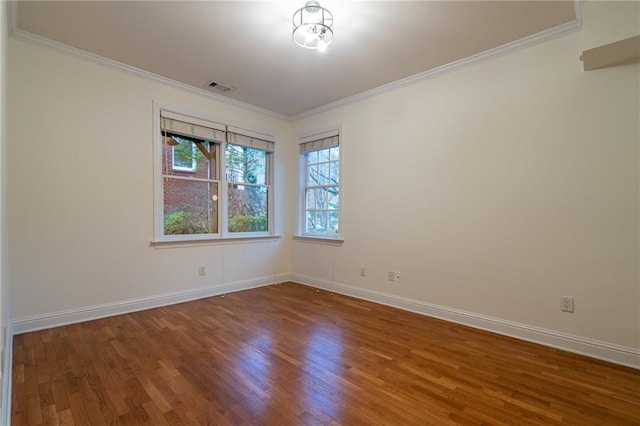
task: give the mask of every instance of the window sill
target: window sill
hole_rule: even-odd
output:
[[[298,235],[294,235],[292,240],[303,242],[313,243],[317,244],[334,245],[341,245],[345,242],[343,238],[335,238],[316,236]]]
[[[232,244],[259,242],[266,242],[281,239],[279,235],[247,235],[243,236],[210,237],[202,238],[181,239],[169,240],[152,240],[149,246],[160,249],[165,248],[188,247],[214,245],[231,243]]]

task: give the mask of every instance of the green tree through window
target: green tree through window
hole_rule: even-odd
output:
[[[228,184],[228,232],[264,232],[268,230],[268,222],[267,218],[268,206],[267,163],[269,155],[266,151],[239,145],[226,144],[226,177]]]

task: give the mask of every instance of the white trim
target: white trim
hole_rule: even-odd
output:
[[[321,106],[289,117],[292,122],[353,103],[430,78],[455,70],[464,66],[487,60],[549,40],[582,29],[582,14],[575,12],[580,18],[575,20],[538,33],[505,44],[422,72],[345,98]],[[580,0],[575,0],[576,10],[581,9]]]
[[[150,246],[156,248],[190,247],[207,245],[228,244],[253,243],[260,242],[267,242],[280,239],[281,235],[272,235],[264,233],[241,233],[238,235],[232,235],[223,237],[217,236],[220,234],[198,234],[182,236],[174,236],[174,239],[165,238],[161,240],[150,242]]]
[[[582,3],[588,0],[574,0],[574,9],[576,18],[575,22],[577,26],[581,29],[583,25],[583,12]]]
[[[323,236],[305,235],[295,235],[291,238],[295,241],[311,243],[329,245],[341,245],[344,243],[344,239],[340,238],[332,238]]]
[[[8,324],[5,330],[4,361],[2,379],[2,400],[0,424],[5,425],[11,425],[11,418],[12,406],[11,408],[12,378],[13,352],[13,337],[14,333],[11,324]]]
[[[32,42],[59,50],[65,53],[102,65],[115,69],[133,74],[139,77],[145,78],[199,95],[241,108],[284,120],[289,120],[288,116],[231,98],[219,95],[197,87],[193,86],[138,68],[85,51],[29,32],[19,29],[15,26],[12,26],[12,30],[9,35],[13,38],[19,40]],[[13,1],[6,2],[10,5]],[[10,9],[15,9],[15,7],[10,7]]]
[[[164,212],[163,173],[163,154],[161,128],[161,113],[163,109],[160,103],[152,101],[152,109],[153,113],[152,120],[152,145],[153,186],[153,240],[158,241],[164,238]]]
[[[369,301],[428,316],[511,337],[591,357],[640,370],[640,349],[633,348],[560,332],[465,311],[403,297],[327,281],[294,273],[290,275],[292,281],[333,292]]]
[[[13,334],[19,334],[107,317],[191,301],[199,299],[276,284],[289,280],[289,274],[278,274],[260,278],[214,285],[187,290],[175,291],[162,294],[97,305],[31,316],[15,319],[10,322]]]

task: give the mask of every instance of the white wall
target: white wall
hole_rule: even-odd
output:
[[[346,237],[343,247],[293,242],[292,272],[303,279],[320,280],[371,292],[378,292],[548,330],[636,349],[640,348],[638,253],[638,65],[584,72],[578,57],[582,49],[582,33],[576,33],[297,121],[295,135],[338,122],[343,124],[343,230]],[[575,296],[575,314],[560,312],[560,295]],[[386,281],[386,270],[402,271],[401,284]],[[359,277],[359,265],[367,267],[367,277]]]
[[[3,362],[6,356],[5,337],[8,314],[7,303],[8,281],[7,277],[8,269],[8,263],[6,257],[6,242],[7,238],[6,225],[7,210],[6,203],[6,158],[5,151],[7,122],[6,117],[6,73],[7,22],[7,12],[5,4],[0,4],[0,376],[4,378],[0,385],[0,419],[4,419],[3,412],[10,408],[4,406],[6,402],[5,388],[4,384],[9,378],[5,376],[5,362]]]
[[[582,3],[583,17],[582,50],[586,50],[601,46],[629,38],[640,34],[640,2],[637,1],[587,0]]]
[[[175,292],[233,283],[269,280],[276,274],[289,272],[288,239],[240,244],[229,243],[199,247],[150,248],[153,230],[152,101],[179,107],[231,124],[275,135],[280,138],[276,148],[276,227],[281,234],[287,230],[285,223],[291,209],[283,189],[292,176],[286,166],[289,122],[217,101],[27,42],[10,39],[8,56],[9,102],[8,164],[9,276],[12,320]],[[198,264],[207,266],[206,277],[198,277]]]

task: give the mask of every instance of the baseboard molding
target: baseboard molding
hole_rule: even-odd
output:
[[[15,319],[10,321],[10,325],[13,335],[61,326],[81,322],[117,315],[185,302],[228,293],[260,287],[290,280],[289,274],[280,274],[261,278],[234,282],[180,291],[172,292],[146,297],[67,310]]]
[[[477,314],[421,301],[332,282],[294,273],[290,275],[292,281],[317,288],[421,314],[523,340],[587,356],[640,370],[640,350],[632,348],[568,334],[529,325]]]
[[[13,335],[13,333],[11,325],[7,325],[5,332],[4,355],[4,360],[2,378],[2,395],[0,419],[0,424],[5,425],[11,425],[11,403],[12,381]]]
[[[11,396],[13,339],[13,335],[49,328],[174,304],[239,291],[265,286],[280,282],[291,281],[321,289],[401,309],[524,340],[633,368],[640,369],[640,350],[568,334],[455,309],[389,294],[331,282],[299,274],[281,274],[273,276],[157,295],[153,296],[21,318],[10,321],[6,330],[4,366],[2,378],[2,401],[0,424],[11,425]]]

